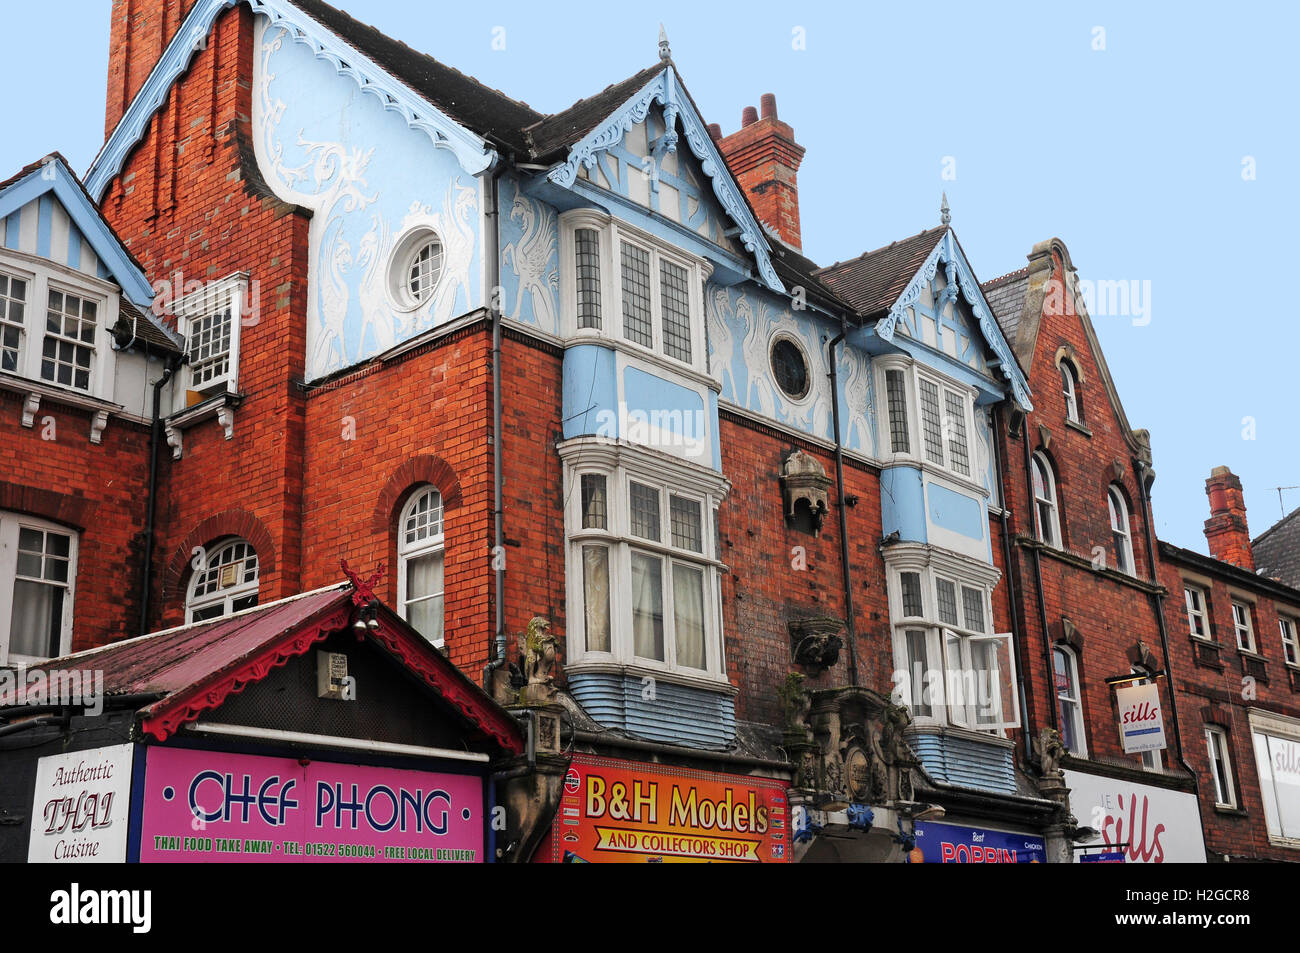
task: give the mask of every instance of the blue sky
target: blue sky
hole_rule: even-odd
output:
[[[1157,475],[1154,492],[1157,534],[1163,539],[1204,552],[1205,479],[1215,465],[1227,465],[1243,479],[1253,535],[1280,518],[1277,486],[1300,484],[1296,267],[1287,239],[1300,204],[1300,147],[1294,98],[1300,79],[1292,42],[1300,26],[1300,5],[1081,4],[728,4],[682,3],[582,5],[562,17],[552,3],[435,4],[398,0],[334,0],[355,16],[544,112],[555,111],[655,61],[659,21],[667,27],[675,61],[706,119],[734,132],[743,109],[770,91],[807,152],[798,177],[805,252],[821,264],[842,260],[937,224],[940,192],[946,189],[961,242],[982,281],[1021,267],[1032,244],[1054,235],[1066,241],[1082,279],[1133,282],[1148,313],[1093,317],[1132,426],[1151,430]],[[84,173],[102,141],[110,0],[46,0],[39,4],[6,3],[0,72],[6,96],[0,145],[0,178],[55,148]],[[1282,494],[1287,512],[1300,506],[1300,488]],[[617,11],[606,21],[591,15],[602,8]]]

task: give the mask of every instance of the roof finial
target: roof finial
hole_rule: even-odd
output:
[[[941,224],[945,226],[950,225],[951,221],[951,215],[945,190],[942,195],[941,216]]]
[[[660,61],[667,62],[671,60],[671,52],[668,39],[663,25],[661,22],[660,27],[658,44]]]

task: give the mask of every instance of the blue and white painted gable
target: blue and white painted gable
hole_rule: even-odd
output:
[[[485,304],[482,271],[482,180],[462,166],[456,151],[435,146],[427,133],[414,127],[305,44],[296,42],[290,27],[260,16],[257,23],[254,110],[255,148],[261,170],[280,199],[311,209],[305,378],[314,380],[362,361]],[[425,229],[434,231],[443,245],[442,273],[430,298],[414,309],[395,302],[391,288],[394,256],[407,236]]]
[[[910,409],[911,455],[889,453],[889,414],[884,406],[876,422],[882,449],[882,524],[885,535],[897,532],[901,541],[924,543],[993,564],[988,508],[999,504],[993,447],[992,407],[1009,396],[1024,409],[1030,407],[1028,386],[951,230],[946,232],[873,333],[890,348],[878,359],[877,386],[883,389],[885,372],[903,355],[919,370],[970,394],[972,409],[967,445],[970,475],[965,478],[922,460],[920,414]]]
[[[95,253],[93,246],[84,236],[59,199],[52,193],[47,193],[13,211],[0,222],[0,234],[4,247],[64,264],[84,274],[103,279],[111,279],[111,272]]]

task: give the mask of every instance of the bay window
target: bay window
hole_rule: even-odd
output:
[[[77,566],[78,538],[76,533],[62,526],[20,514],[0,513],[0,665],[37,661],[60,656],[70,651],[73,601]]]
[[[724,680],[718,574],[716,508],[727,487],[718,474],[695,467],[680,467],[628,448],[581,438],[560,449],[566,460],[567,495],[566,522],[569,550],[570,664],[615,663],[691,679]]]
[[[890,601],[894,624],[894,647],[900,703],[908,705],[919,723],[944,723],[973,730],[1000,733],[1019,724],[1015,682],[1015,667],[1010,634],[991,633],[991,590],[998,572],[990,566],[970,564],[952,555],[908,545],[892,547],[889,557]]]
[[[561,215],[561,293],[565,333],[599,335],[701,371],[705,369],[703,286],[712,270],[709,264],[628,224],[589,210],[578,210]]]
[[[913,364],[905,358],[892,357],[876,360],[880,365],[887,410],[882,420],[881,446],[888,446],[893,457],[908,456],[965,480],[972,480],[970,437],[973,427],[973,390],[943,378],[936,373]]]

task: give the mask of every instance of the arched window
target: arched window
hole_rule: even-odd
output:
[[[426,486],[416,491],[403,509],[399,520],[398,563],[399,614],[436,647],[444,645],[444,538],[442,497],[436,488]]]
[[[186,603],[187,622],[195,622],[218,618],[256,606],[258,601],[259,575],[257,554],[246,540],[236,538],[220,543],[210,552],[202,552],[195,556],[195,569],[189,586]]]
[[[1037,538],[1050,545],[1058,548],[1062,546],[1057,508],[1057,498],[1054,475],[1051,465],[1041,453],[1035,453],[1032,459],[1032,472]]]
[[[1108,502],[1117,568],[1121,571],[1131,575],[1135,573],[1134,559],[1131,541],[1130,523],[1127,505],[1118,488],[1112,485],[1108,490]]]
[[[1068,750],[1074,755],[1087,756],[1077,664],[1073,651],[1063,646],[1053,648],[1053,666],[1061,737]]]
[[[1081,397],[1079,393],[1079,384],[1077,371],[1069,360],[1062,359],[1059,365],[1061,376],[1067,419],[1082,424],[1083,420]]]

